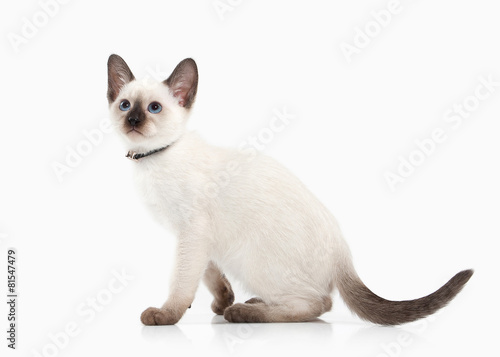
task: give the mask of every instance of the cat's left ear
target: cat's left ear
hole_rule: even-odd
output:
[[[119,56],[113,53],[108,60],[108,90],[107,94],[108,100],[110,104],[115,101],[120,91],[124,85],[135,79],[135,78],[130,69],[124,60]]]
[[[163,82],[169,87],[172,93],[179,101],[179,105],[187,109],[191,107],[194,102],[197,93],[198,77],[198,73],[197,66],[194,60],[190,58],[187,58],[180,62],[169,77],[169,78]]]

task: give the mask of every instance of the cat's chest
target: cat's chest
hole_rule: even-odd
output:
[[[160,223],[165,224],[177,230],[181,229],[182,222],[186,219],[183,214],[182,207],[186,205],[185,200],[186,194],[186,184],[181,177],[167,168],[147,167],[140,167],[136,169],[135,178],[135,184],[144,202],[154,216]]]

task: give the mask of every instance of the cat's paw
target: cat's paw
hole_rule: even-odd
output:
[[[218,315],[223,315],[226,308],[230,307],[233,303],[235,298],[234,294],[231,288],[224,287],[223,291],[221,293],[218,297],[213,300],[211,307],[213,312]]]
[[[264,302],[261,298],[255,297],[252,298],[244,302],[247,304],[251,304],[264,303]]]
[[[149,326],[160,325],[172,325],[178,322],[180,318],[177,317],[172,313],[166,310],[158,309],[159,308],[150,307],[144,311],[141,315],[141,322],[145,325]]]
[[[267,322],[265,315],[261,308],[262,305],[256,304],[243,304],[239,303],[234,305],[227,308],[224,312],[224,317],[227,321],[235,323],[244,323],[242,322],[250,323],[254,323]]]

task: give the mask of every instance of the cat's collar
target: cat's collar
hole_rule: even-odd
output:
[[[128,158],[133,161],[138,161],[143,158],[162,151],[166,149],[172,145],[168,145],[154,150],[149,151],[145,153],[138,153],[132,150],[127,153],[126,158]]]

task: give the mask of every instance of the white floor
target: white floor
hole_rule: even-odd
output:
[[[468,356],[495,351],[495,325],[485,327],[486,318],[476,316],[472,301],[474,293],[465,293],[441,312],[429,318],[399,327],[382,327],[361,321],[349,313],[341,301],[337,301],[335,310],[314,321],[305,323],[252,324],[230,324],[221,317],[209,313],[208,294],[202,289],[200,297],[177,325],[156,327],[142,326],[139,321],[140,306],[127,306],[137,289],[132,287],[126,295],[117,296],[114,302],[100,311],[89,321],[76,313],[66,315],[58,314],[58,321],[46,322],[50,332],[40,334],[40,325],[24,326],[20,344],[23,348],[14,355],[39,356],[35,351],[45,356],[169,356],[178,354],[185,356],[215,355],[234,356],[273,356],[306,355],[395,357],[400,356]],[[62,331],[69,323],[75,323],[79,332],[75,337],[65,337]],[[61,348],[55,349],[56,342]]]

